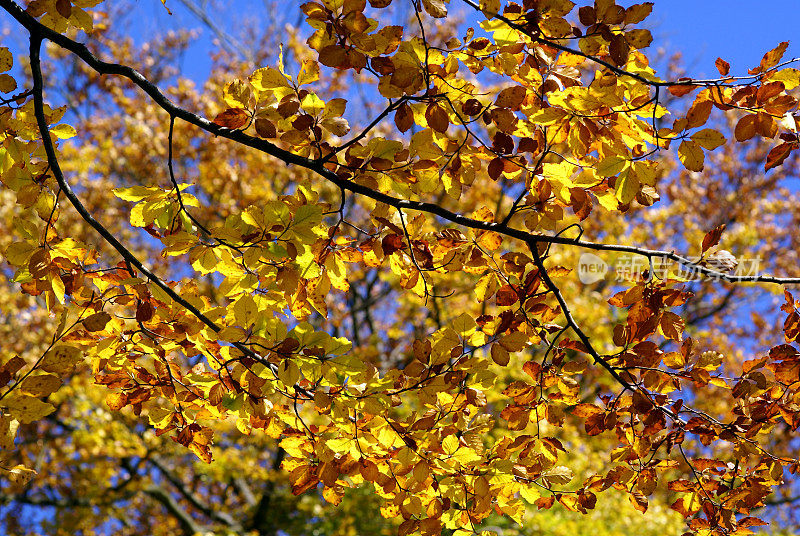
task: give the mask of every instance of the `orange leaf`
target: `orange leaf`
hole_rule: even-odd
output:
[[[407,103],[403,103],[397,110],[395,114],[394,120],[397,127],[401,132],[406,132],[412,127],[413,123],[413,113],[410,107]]]
[[[737,140],[741,142],[751,139],[756,134],[756,126],[755,122],[756,116],[751,114],[752,115],[747,115],[741,118],[736,125],[734,133]]]
[[[229,108],[217,115],[213,121],[213,123],[225,128],[234,129],[234,130],[242,127],[248,122],[249,114],[244,108]]]
[[[789,42],[787,41],[782,42],[776,47],[764,55],[758,67],[753,69],[748,70],[748,74],[755,74],[767,71],[776,66],[787,49]]]
[[[725,229],[726,225],[725,224],[721,224],[706,234],[702,242],[702,252],[705,253],[708,249],[719,243],[722,233]]]
[[[767,156],[765,167],[765,171],[778,166],[788,157],[792,150],[797,148],[797,143],[781,143],[771,149]]]
[[[519,298],[517,293],[514,288],[510,285],[506,284],[501,287],[498,290],[496,294],[496,301],[498,306],[508,306],[512,305],[517,302]]]
[[[695,102],[689,110],[687,114],[687,122],[688,120],[687,128],[693,128],[701,126],[706,123],[710,115],[713,105],[713,103],[709,100],[704,100],[699,102]]]
[[[675,84],[677,85],[672,85],[668,88],[671,94],[677,97],[683,96],[698,88],[698,86],[689,84]],[[692,79],[686,78],[682,78],[678,80],[681,82],[687,82]]]
[[[429,126],[434,130],[442,133],[446,132],[450,124],[448,116],[444,109],[436,103],[432,103],[426,108],[425,116]]]
[[[728,75],[730,71],[730,64],[721,58],[718,57],[716,61],[715,60],[715,65],[721,75],[724,76]]]

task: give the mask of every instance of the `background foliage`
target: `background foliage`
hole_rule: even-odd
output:
[[[14,31],[0,54],[2,286],[0,421],[2,527],[7,534],[468,534],[486,531],[507,534],[747,534],[768,520],[776,531],[795,527],[797,452],[800,317],[792,296],[797,279],[798,70],[783,58],[784,42],[741,77],[717,60],[719,79],[687,79],[678,56],[659,56],[643,23],[654,6],[541,0],[537,2],[353,0],[264,5],[265,16],[236,24],[220,19],[214,3],[181,2],[217,40],[209,75],[202,83],[179,74],[196,34],[172,31],[141,43],[139,3],[86,0],[0,1]],[[587,251],[613,266],[667,258],[669,271],[583,284],[574,269]],[[759,259],[758,273],[742,272],[750,259]]]

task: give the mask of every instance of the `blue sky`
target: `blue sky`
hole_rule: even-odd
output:
[[[648,21],[654,36],[651,55],[655,48],[662,47],[668,52],[682,50],[687,72],[693,76],[715,76],[714,59],[721,57],[730,63],[732,74],[746,74],[747,69],[758,65],[763,54],[783,41],[791,41],[784,58],[800,57],[800,0],[763,0],[757,3],[750,0],[655,0],[654,11]],[[168,15],[159,0],[139,0],[136,12],[132,18],[133,33],[143,37],[152,36],[165,29],[186,27],[200,29],[204,26],[177,0],[166,0],[174,15]],[[278,14],[268,12],[262,0],[236,0],[227,2],[219,2],[221,9],[215,13],[214,22],[234,33],[241,21],[251,19],[268,20],[273,17],[286,17],[288,11],[296,11],[296,7]],[[211,32],[203,28],[200,38],[189,54],[182,68],[184,75],[200,80],[208,69],[208,52],[211,48]],[[620,0],[620,4],[626,6],[637,2]],[[575,0],[579,6],[589,3],[582,0]],[[451,5],[458,5],[460,0],[451,0]],[[394,0],[399,3],[407,0]]]
[[[758,65],[763,54],[783,41],[791,41],[784,58],[800,57],[800,0],[763,0],[759,2],[748,0],[656,0],[653,13],[649,19],[655,39],[653,46],[664,46],[668,51],[681,50],[690,73],[695,76],[718,74],[713,64],[716,58],[721,57],[730,63],[732,74],[746,74],[746,70]]]

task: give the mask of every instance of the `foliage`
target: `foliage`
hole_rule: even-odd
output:
[[[8,532],[155,534],[469,534],[498,529],[508,534],[678,532],[741,535],[776,518],[765,505],[791,504],[799,465],[793,440],[800,423],[800,315],[792,287],[797,284],[796,189],[800,71],[781,60],[788,44],[781,43],[744,76],[733,76],[725,60],[716,60],[719,78],[659,77],[645,52],[653,38],[642,24],[654,8],[651,2],[622,7],[608,0],[580,7],[567,0],[449,1],[329,0],[302,3],[303,27],[261,35],[252,65],[221,52],[203,89],[177,76],[170,66],[188,45],[190,34],[173,34],[138,56],[111,8],[96,0],[0,0],[0,6],[29,41],[29,52],[0,48],[3,299],[5,346],[0,354],[0,436],[3,501],[30,514],[28,524],[8,514],[3,521]],[[588,252],[644,261],[644,270],[623,281],[579,282],[574,271]],[[749,258],[763,261],[756,274],[742,271]],[[34,516],[42,508],[55,508],[53,518]],[[649,517],[630,519],[633,508]]]

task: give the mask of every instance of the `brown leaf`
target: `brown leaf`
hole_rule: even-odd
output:
[[[248,122],[249,116],[247,110],[240,108],[229,108],[217,115],[213,121],[214,124],[234,130],[242,127]]]
[[[383,238],[382,243],[382,248],[385,255],[390,255],[395,252],[403,249],[404,247],[403,237],[398,234],[389,234]]]
[[[710,115],[710,113],[713,107],[713,103],[709,100],[704,100],[699,102],[695,102],[687,113],[687,128],[695,128],[701,126],[706,123]]]
[[[782,42],[776,47],[764,55],[758,67],[757,68],[748,70],[748,74],[755,74],[767,71],[776,66],[785,52],[790,42],[787,41]]]
[[[507,284],[499,288],[496,294],[496,302],[498,306],[508,306],[512,305],[517,302],[519,298],[517,292],[511,285]]]
[[[756,127],[755,122],[756,116],[753,114],[748,114],[740,119],[736,125],[734,133],[737,140],[741,142],[751,139],[756,133]]]
[[[443,18],[447,16],[447,8],[445,2],[442,0],[421,0],[426,12],[430,15],[435,18]]]
[[[578,13],[579,19],[582,24],[586,26],[590,26],[596,23],[596,12],[594,7],[588,6],[584,6],[579,8]]]
[[[488,167],[488,171],[489,177],[493,180],[497,181],[500,177],[505,167],[504,161],[502,157],[497,157],[490,161]]]
[[[498,344],[494,344],[491,348],[491,356],[493,361],[500,366],[505,366],[509,364],[510,358],[509,352],[505,348]]]
[[[277,131],[275,125],[269,119],[263,118],[256,118],[255,123],[255,128],[256,132],[259,137],[264,138],[271,139],[277,137]]]
[[[59,14],[65,18],[69,18],[72,13],[72,4],[70,0],[56,0],[56,9]]]
[[[514,86],[504,89],[499,93],[495,102],[495,105],[502,108],[509,108],[512,110],[518,110],[526,97],[526,89],[521,86]]]
[[[476,116],[482,112],[483,108],[480,102],[477,99],[471,98],[462,103],[462,112],[470,116]]]
[[[667,311],[662,314],[660,321],[660,326],[665,337],[680,342],[683,338],[683,332],[685,325],[683,319],[674,313]]]
[[[680,97],[685,95],[698,88],[699,86],[688,84],[679,84],[675,85],[671,85],[668,89],[673,96]],[[691,81],[687,78],[683,78],[678,81]]]
[[[730,70],[730,64],[721,58],[718,57],[715,62],[715,65],[719,72],[721,76],[725,76],[729,74]]]
[[[290,480],[292,483],[292,493],[296,496],[301,494],[316,486],[319,481],[319,479],[314,468],[309,465],[301,465],[293,470],[290,474]]]
[[[798,143],[781,143],[771,149],[767,156],[765,164],[765,171],[769,170],[782,164],[792,151],[798,147]]]
[[[426,108],[425,116],[429,126],[434,130],[442,133],[446,132],[450,124],[450,121],[446,112],[438,103],[432,103]]]
[[[398,129],[402,132],[408,131],[412,126],[414,121],[413,118],[413,113],[411,107],[405,102],[400,105],[395,114],[394,121]]]
[[[709,249],[714,246],[718,244],[722,234],[726,227],[726,224],[721,224],[705,235],[702,242],[702,253],[704,253]]]
[[[640,492],[635,491],[630,493],[629,498],[635,509],[643,513],[645,513],[648,508],[648,500],[646,496]]]
[[[609,52],[612,58],[618,66],[624,66],[627,62],[628,57],[630,50],[630,48],[623,34],[615,34],[609,46]]]
[[[137,322],[147,322],[153,317],[154,313],[154,309],[152,305],[149,301],[140,301],[137,307],[136,314],[136,318]]]
[[[83,320],[83,325],[86,330],[91,332],[95,332],[103,330],[108,322],[111,320],[111,315],[105,311],[101,311],[91,315]]]
[[[584,188],[575,187],[570,189],[570,203],[576,216],[582,221],[588,217],[592,209],[592,202],[590,197]]]
[[[653,7],[653,2],[645,2],[641,4],[635,4],[627,8],[626,11],[625,22],[628,24],[636,24],[641,22],[651,14]]]

